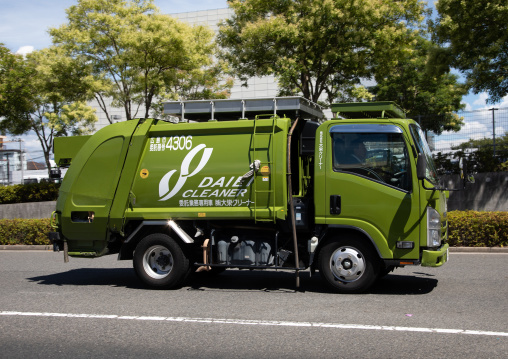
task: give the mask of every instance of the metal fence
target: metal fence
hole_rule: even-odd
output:
[[[428,141],[433,152],[442,152],[444,153],[452,151],[461,144],[467,143],[471,140],[487,140],[476,144],[476,146],[487,146],[498,149],[503,146],[503,139],[508,132],[508,108],[494,108],[488,109],[472,111],[461,111],[456,114],[463,118],[464,124],[459,132],[446,131],[438,135],[431,132],[428,133]],[[432,121],[437,116],[420,117],[421,124],[424,126],[426,121]]]
[[[472,111],[466,111],[458,112],[457,115],[462,118],[463,124],[459,132],[445,131],[438,135],[431,132],[427,132],[427,139],[437,165],[439,174],[458,173],[458,157],[466,157],[470,163],[470,170],[477,173],[488,172],[508,171],[508,108],[494,108]],[[439,120],[436,116],[420,116],[416,118],[424,129],[429,122]]]

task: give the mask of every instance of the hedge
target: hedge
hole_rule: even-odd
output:
[[[52,183],[32,183],[34,184],[15,185],[0,187],[0,204],[21,203],[30,202],[53,201],[57,200],[60,184]]]
[[[498,246],[503,247],[508,245],[508,212],[488,212],[466,211],[452,211],[448,213],[449,229],[449,234],[448,243],[452,246],[479,247],[491,247]],[[51,230],[49,219],[0,219],[0,245],[19,244],[26,244],[30,245],[39,244],[50,244],[47,235]]]
[[[0,245],[14,245],[18,244],[27,245],[43,245],[50,244],[48,237],[48,233],[52,230],[50,226],[50,218],[46,219],[0,219]]]
[[[490,212],[468,211],[451,211],[448,213],[449,229],[449,235],[448,242],[450,246],[479,247],[491,247],[498,246],[503,247],[508,245],[508,212]]]

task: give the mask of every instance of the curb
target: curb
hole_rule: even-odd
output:
[[[15,251],[37,250],[49,251],[53,251],[53,246],[52,244],[50,245],[0,245],[0,250]]]
[[[452,253],[508,253],[508,247],[450,247],[449,250]],[[53,251],[53,245],[0,245],[0,250],[14,251],[33,250],[49,251]]]
[[[453,253],[508,253],[508,247],[451,247],[450,246],[449,251]]]

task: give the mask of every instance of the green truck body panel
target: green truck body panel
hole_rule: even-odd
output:
[[[270,255],[286,259],[280,251],[283,247],[280,243],[290,243],[293,222],[305,266],[317,267],[320,250],[332,241],[347,237],[362,238],[387,268],[420,263],[426,266],[441,266],[447,259],[446,191],[424,189],[423,181],[418,179],[416,164],[421,145],[414,140],[419,127],[414,121],[406,119],[394,103],[333,105],[331,111],[348,115],[349,119],[337,118],[320,123],[295,122],[295,117],[272,115],[248,119],[231,119],[231,112],[227,113],[227,121],[213,121],[175,124],[152,119],[127,121],[107,126],[92,136],[55,139],[55,161],[70,166],[62,183],[56,209],[56,227],[71,256],[98,256],[110,253],[133,251],[145,227],[158,228],[170,220],[183,248],[196,242],[195,253],[207,244],[199,236],[210,238],[219,258],[229,252],[219,249],[220,245],[233,246],[238,239],[231,227],[236,229],[242,243],[257,247],[268,246]],[[341,156],[353,154],[345,148],[360,139],[367,154],[362,166],[349,164]],[[428,215],[434,216],[439,215],[439,243],[429,244],[430,229]],[[184,111],[184,105],[171,104],[168,108]],[[288,147],[288,135],[293,124],[295,133]],[[363,119],[355,118],[358,113],[371,113]],[[294,221],[291,215],[291,201],[296,209]],[[277,266],[278,261],[267,260],[265,264]],[[212,112],[211,118],[220,119],[220,113]],[[225,261],[234,267],[242,261]],[[199,109],[202,103],[194,101],[191,105]],[[189,228],[197,228],[198,234],[190,233]],[[288,173],[288,148],[291,165]],[[425,182],[428,189],[436,183]],[[288,180],[293,186],[289,194]],[[227,101],[219,104],[227,108]]]
[[[131,190],[137,200],[126,211],[127,218],[148,219],[168,218],[179,219],[211,218],[220,219],[253,219],[272,220],[286,217],[287,194],[285,177],[286,155],[285,151],[274,151],[278,143],[285,143],[290,123],[289,119],[257,120],[254,130],[254,121],[220,122],[175,125],[161,122],[151,127],[143,149]],[[250,171],[249,165],[259,159],[261,167],[268,167],[269,173],[264,176],[250,177],[242,181],[242,176]]]

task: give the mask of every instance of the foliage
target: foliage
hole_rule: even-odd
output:
[[[440,56],[448,56],[450,65],[462,71],[466,76],[469,85],[476,94],[485,91],[489,93],[489,102],[494,103],[499,101],[508,94],[508,2],[504,0],[490,0],[486,1],[468,0],[440,0],[435,4],[439,15],[434,27],[436,37],[440,43],[449,45]]]
[[[58,197],[58,193],[60,184],[50,183],[33,183],[35,184],[18,185],[6,186],[0,187],[0,204],[19,203],[33,202],[50,201],[55,201]]]
[[[435,46],[428,40],[422,37],[417,37],[413,50],[402,55],[388,74],[377,74],[376,79],[377,84],[370,89],[376,96],[376,100],[396,101],[404,110],[409,118],[425,117],[425,121],[420,122],[424,131],[432,131],[438,135],[443,131],[459,131],[464,120],[452,112],[462,110],[466,106],[461,103],[462,97],[468,93],[466,87],[457,81],[458,77],[448,72],[443,73],[437,70],[435,62],[430,61],[430,53]]]
[[[37,136],[44,152],[45,160],[49,173],[51,166],[49,161],[54,137],[62,136],[70,134],[83,134],[91,132],[97,119],[93,110],[83,102],[87,99],[89,85],[82,75],[86,72],[87,64],[67,57],[60,48],[52,47],[47,49],[33,52],[25,58],[11,54],[5,49],[0,52],[1,58],[0,63],[2,82],[0,89],[0,97],[3,101],[2,110],[3,119],[0,123],[0,131],[14,135],[21,135],[33,131]]]
[[[52,230],[50,224],[50,219],[0,219],[0,245],[49,245],[48,233]]]
[[[499,246],[503,247],[508,245],[508,212],[488,212],[466,211],[450,211],[448,214],[449,230],[448,243],[452,246],[479,247],[486,247]],[[26,244],[30,245],[37,244],[50,244],[46,234],[52,230],[49,224],[49,219],[0,219],[0,244],[5,245]]]
[[[508,212],[488,212],[466,211],[448,211],[449,231],[448,243],[452,246],[481,247],[486,247],[499,246],[503,247],[508,245]]]
[[[458,155],[455,153],[446,153],[438,152],[437,154],[433,154],[433,158],[435,163],[436,169],[439,175],[452,174],[459,174],[460,170],[458,162]]]
[[[221,81],[217,81],[223,78],[223,74],[227,72],[227,66],[222,62],[207,68],[196,69],[186,73],[179,73],[180,79],[171,86],[167,87],[170,89],[169,93],[160,96],[157,103],[152,104],[153,112],[153,117],[171,121],[175,120],[173,116],[164,114],[164,102],[182,99],[190,100],[211,99],[225,99],[229,98],[231,89],[234,83],[233,78],[230,77]]]
[[[232,0],[227,3],[234,11],[233,16],[224,22],[220,28],[217,41],[224,49],[221,56],[230,63],[233,72],[245,82],[250,77],[276,75],[282,95],[297,94],[316,102],[325,94],[329,103],[342,98],[362,94],[357,89],[361,78],[370,78],[376,70],[388,72],[402,54],[408,51],[411,42],[418,33],[414,28],[420,26],[425,12],[424,3],[419,0],[384,1],[374,0],[358,1],[340,0]]]
[[[13,54],[5,47],[0,42],[0,118],[10,116],[13,118],[18,118],[33,110],[33,105],[31,101],[33,94],[32,88],[30,86],[30,80],[34,73],[34,69],[26,66],[22,56]],[[23,121],[13,122],[12,126],[16,125],[15,132],[22,132],[26,129],[26,125]],[[3,130],[4,120],[0,124],[0,130]]]
[[[472,169],[476,172],[496,172],[506,170],[506,165],[508,161],[508,135],[506,134],[503,136],[496,138],[496,154],[494,157],[494,149],[493,140],[487,138],[476,140],[470,140],[457,146],[452,146],[452,149],[457,150],[457,149],[465,153]]]
[[[71,56],[84,60],[92,66],[94,96],[110,122],[107,100],[112,100],[111,106],[124,108],[127,121],[137,116],[142,105],[145,109],[144,118],[148,118],[155,99],[176,98],[196,95],[196,87],[200,87],[206,96],[208,91],[214,92],[221,79],[220,74],[212,70],[216,65],[212,63],[215,49],[212,31],[202,26],[192,27],[169,16],[160,14],[153,4],[153,0],[79,0],[77,5],[71,6],[67,11],[68,24],[49,30],[54,43],[64,48]],[[229,95],[228,89],[221,89]]]
[[[456,146],[450,147],[456,152],[446,155],[439,153],[435,158],[438,168],[449,170],[453,159],[457,159],[461,157],[468,159],[468,169],[476,173],[495,172],[508,171],[508,134],[496,138],[496,154],[494,157],[494,152],[493,139],[489,138],[479,139],[471,139]],[[455,170],[446,173],[457,173],[458,166],[454,166]]]

